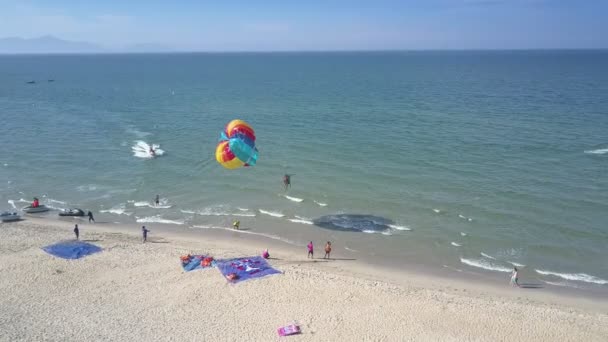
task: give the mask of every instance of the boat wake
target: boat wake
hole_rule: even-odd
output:
[[[603,149],[588,150],[584,151],[584,153],[589,154],[593,154],[602,155],[608,153],[608,148],[601,148]]]
[[[141,140],[136,142],[131,148],[135,157],[146,159],[150,159],[164,155],[165,151],[160,149],[160,145],[156,144],[149,145],[147,142]],[[151,154],[150,151],[151,147],[155,154]]]

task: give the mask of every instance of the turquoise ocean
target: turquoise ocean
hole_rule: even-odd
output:
[[[514,264],[523,267],[524,276],[547,285],[594,291],[608,291],[608,51],[509,51],[180,54],[0,56],[0,210],[24,207],[35,195],[52,208],[78,207],[95,212],[98,221],[154,226],[160,224],[191,230],[228,227],[237,218],[249,234],[259,234],[302,247],[313,237],[320,248],[326,239],[333,240],[335,256],[346,253],[360,259],[376,257],[448,272],[507,278]],[[214,153],[220,132],[231,119],[244,119],[256,129],[259,158],[257,166],[235,170],[223,169],[215,160]],[[132,149],[138,145],[158,144],[166,153],[154,159],[138,157]],[[292,174],[292,188],[283,192],[282,175]],[[151,204],[157,193],[162,197],[160,208]]]

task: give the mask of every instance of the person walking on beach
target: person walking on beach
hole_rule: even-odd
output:
[[[328,240],[325,246],[325,254],[324,259],[328,259],[330,258],[331,248],[331,242],[329,241]]]
[[[515,266],[511,276],[510,284],[513,286],[521,287],[520,286],[518,282],[518,270]]]
[[[147,237],[149,230],[144,226],[142,226],[143,243],[146,243],[147,241]]]
[[[87,214],[89,223],[93,222],[94,223],[95,223],[94,216],[93,218],[93,213],[90,211],[89,210]]]
[[[74,233],[76,237],[76,240],[79,240],[79,228],[77,224],[76,224],[73,230]]]
[[[314,250],[313,243],[311,240],[307,246],[308,250],[308,253],[307,258],[313,258],[314,260]]]
[[[240,221],[239,220],[235,220],[233,223],[233,228],[237,230],[239,230],[240,225]]]
[[[155,205],[158,206],[159,206],[160,202],[160,198],[158,194],[157,193],[155,200]]]

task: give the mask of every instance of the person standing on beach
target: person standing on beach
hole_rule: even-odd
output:
[[[515,266],[511,276],[510,284],[513,286],[521,287],[520,286],[518,282],[518,270]]]
[[[76,237],[76,240],[79,240],[79,228],[77,224],[76,224],[73,230],[74,233]]]
[[[328,240],[325,246],[325,254],[324,259],[328,259],[330,258],[331,248],[331,242],[329,241]]]
[[[155,200],[155,205],[158,206],[159,206],[160,202],[160,198],[158,194],[157,193]]]
[[[314,250],[313,243],[311,240],[307,246],[308,250],[308,253],[307,258],[313,258],[314,260]]]
[[[143,243],[146,243],[147,241],[147,235],[149,231],[145,226],[142,226]]]
[[[87,214],[89,223],[93,222],[94,224],[95,222],[93,215],[91,211],[87,211],[89,212]]]

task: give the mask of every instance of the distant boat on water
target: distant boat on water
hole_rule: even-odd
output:
[[[37,82],[35,81],[29,81],[25,83],[29,84],[34,84]]]
[[[52,79],[49,79],[48,82],[53,82],[56,80]]]

